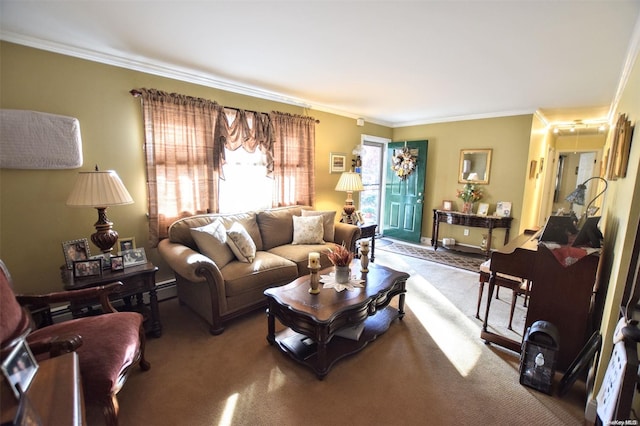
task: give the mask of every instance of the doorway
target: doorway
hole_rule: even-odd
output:
[[[387,147],[387,156],[394,167],[388,167],[386,173],[384,211],[382,228],[384,235],[402,240],[419,243],[421,236],[428,142],[424,141],[398,142],[389,143]]]
[[[578,218],[583,214],[585,206],[571,203],[565,200],[568,195],[575,190],[578,185],[584,182],[591,177],[598,175],[597,167],[598,157],[598,152],[594,151],[580,152],[559,152],[554,179],[552,210],[552,214],[567,214],[572,210]],[[589,200],[593,198],[592,193],[595,189],[595,184],[592,188],[589,181],[585,199]]]

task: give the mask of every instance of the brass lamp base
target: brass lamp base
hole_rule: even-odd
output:
[[[98,211],[98,220],[94,225],[96,232],[91,235],[91,240],[102,252],[107,254],[111,252],[113,247],[117,241],[119,236],[117,232],[113,228],[113,223],[108,220],[106,214],[106,207],[95,207]]]

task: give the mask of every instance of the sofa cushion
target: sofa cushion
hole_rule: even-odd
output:
[[[283,209],[277,209],[262,211],[257,214],[257,218],[263,243],[262,250],[267,250],[285,244],[290,244],[293,238],[293,228],[292,215],[300,216],[301,208],[285,208]]]
[[[323,224],[323,220],[321,216],[317,216],[303,217],[293,216],[293,239],[292,244],[320,244],[324,243],[323,237],[324,233]]]
[[[234,259],[234,254],[231,249],[227,244],[227,233],[221,220],[217,218],[208,225],[190,229],[191,234],[197,245],[198,250],[203,254],[213,260],[220,269]]]
[[[298,268],[298,276],[308,273],[308,257],[309,253],[314,252],[320,253],[320,264],[322,269],[323,269],[332,265],[327,255],[330,248],[333,249],[337,245],[334,243],[326,243],[324,244],[300,245],[290,244],[279,246],[269,250],[269,253],[273,254],[291,261],[297,264]]]
[[[241,262],[250,263],[255,259],[256,251],[256,246],[251,237],[241,223],[235,222],[227,232],[227,243],[235,255],[237,259],[241,261]]]
[[[296,264],[282,257],[263,251],[258,251],[254,262],[249,264],[237,261],[233,261],[226,265],[221,271],[225,281],[226,297],[231,298],[240,295],[244,293],[266,288],[267,284],[271,286],[281,285],[292,281],[297,278],[298,272]]]
[[[333,242],[335,235],[335,219],[336,211],[324,211],[306,210],[302,210],[302,217],[315,216],[322,216],[323,220],[323,230],[324,228],[323,240],[326,242]]]

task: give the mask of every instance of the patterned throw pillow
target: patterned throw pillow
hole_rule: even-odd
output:
[[[330,242],[334,241],[335,235],[335,221],[336,211],[327,211],[305,210],[303,209],[301,213],[302,217],[317,216],[321,216],[323,219],[323,225],[324,231],[323,240],[326,242]]]
[[[296,216],[292,216],[293,220],[293,240],[292,244],[324,244],[323,237],[324,231],[323,224],[323,220],[322,216],[312,216],[306,217]]]
[[[252,263],[255,258],[256,252],[256,245],[242,224],[235,222],[227,232],[227,243],[239,261],[246,263]]]
[[[191,228],[190,232],[197,245],[200,252],[214,261],[220,269],[234,259],[234,255],[230,248],[226,243],[227,239],[226,231],[220,219],[219,218],[207,225],[196,228]]]

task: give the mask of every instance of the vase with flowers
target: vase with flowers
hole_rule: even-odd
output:
[[[329,249],[327,256],[331,262],[335,267],[335,281],[341,284],[349,283],[350,277],[350,264],[353,259],[353,253],[351,252],[343,245],[336,245],[333,249]]]
[[[477,188],[475,184],[471,183],[466,183],[462,189],[457,189],[457,197],[463,201],[463,208],[462,212],[466,214],[471,214],[473,210],[473,203],[477,201],[481,200],[483,195],[481,189]]]

